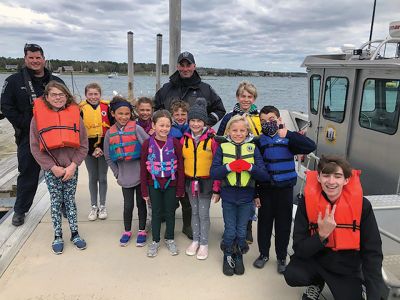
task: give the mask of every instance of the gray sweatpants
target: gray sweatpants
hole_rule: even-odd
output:
[[[107,176],[108,166],[105,160],[104,155],[98,158],[88,155],[85,159],[85,164],[88,172],[89,180],[89,187],[91,202],[91,206],[98,206],[97,199],[98,191],[99,193],[100,205],[105,205],[106,200],[107,186]]]
[[[193,196],[190,186],[186,185],[186,192],[188,196],[192,209],[192,213],[191,224],[193,232],[193,241],[198,241],[202,245],[208,245],[208,239],[210,227],[210,217],[209,213],[211,200],[211,195],[207,194],[197,193]]]

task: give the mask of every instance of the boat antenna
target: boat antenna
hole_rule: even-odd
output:
[[[369,44],[368,49],[369,51],[371,47],[371,43],[372,37],[373,29],[375,14],[376,4],[376,0],[374,0],[373,12],[372,17],[370,31],[369,40]]]

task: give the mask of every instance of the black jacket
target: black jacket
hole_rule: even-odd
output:
[[[380,299],[380,289],[383,284],[381,268],[383,259],[381,238],[371,204],[366,198],[363,198],[362,211],[360,226],[360,251],[350,250],[334,251],[329,248],[326,248],[319,238],[318,234],[310,235],[309,226],[304,199],[300,200],[297,210],[294,225],[293,242],[294,256],[302,259],[313,259],[326,271],[344,275],[359,274],[361,270],[364,277],[368,299]]]
[[[26,88],[23,73],[23,68],[20,71],[8,77],[4,82],[1,97],[1,111],[13,126],[18,134],[17,131],[21,134],[25,135],[29,135],[30,124],[33,114],[31,100]],[[35,77],[32,70],[26,69],[29,73],[36,96],[38,97],[43,95],[45,86],[49,81],[54,80],[64,83],[61,79],[55,76],[52,76],[49,70],[45,69],[45,75],[42,77]]]
[[[170,81],[162,86],[157,92],[155,96],[155,110],[164,109],[170,110],[171,104],[174,100],[182,100],[186,102],[191,106],[195,103],[197,98],[205,98],[207,102],[207,108],[208,118],[207,125],[213,126],[221,119],[222,119],[226,112],[222,100],[216,93],[209,84],[202,82],[199,74],[195,71],[192,77],[187,79],[181,78],[179,72],[177,71],[170,76]]]

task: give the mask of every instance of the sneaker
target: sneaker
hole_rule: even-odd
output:
[[[187,256],[192,256],[196,255],[197,251],[199,247],[199,242],[195,241],[193,241],[188,247],[185,252]]]
[[[149,243],[147,255],[149,257],[153,257],[157,256],[159,247],[159,242],[157,242],[153,241],[150,245]]]
[[[12,225],[16,226],[20,226],[24,224],[25,214],[21,214],[14,212],[14,214],[12,218]]]
[[[227,276],[231,276],[234,274],[234,270],[235,264],[233,257],[230,255],[224,255],[223,266],[223,274],[225,274]]]
[[[253,266],[260,269],[264,267],[267,262],[268,262],[269,258],[268,256],[261,254],[260,255],[255,261],[254,260]]]
[[[197,253],[197,259],[202,260],[203,260],[207,259],[208,255],[208,245],[200,245],[199,249]]]
[[[127,231],[125,232],[124,232],[120,239],[120,246],[124,247],[127,246],[131,238],[132,233]]]
[[[146,231],[142,230],[140,232],[139,230],[136,241],[136,245],[137,247],[141,247],[145,246],[147,237],[147,235]]]
[[[167,248],[172,256],[178,255],[179,253],[179,251],[174,240],[172,239],[166,239],[165,242]]]
[[[98,213],[98,209],[97,206],[93,205],[95,206],[92,206],[92,208],[88,216],[88,219],[91,221],[95,221],[97,218]]]
[[[279,274],[283,274],[285,272],[286,268],[286,259],[278,259],[277,262],[277,271]]]
[[[86,244],[85,240],[80,237],[79,235],[76,235],[73,239],[71,238],[72,243],[78,248],[76,249],[82,250],[86,249],[87,244]]]
[[[235,254],[234,257],[235,264],[234,269],[234,274],[239,275],[243,275],[245,271],[245,269],[243,261],[243,256],[240,252],[239,254]]]
[[[98,213],[98,218],[102,220],[106,219],[108,216],[106,208],[104,205],[100,205],[100,207]]]
[[[62,238],[61,237],[56,237],[52,243],[52,249],[53,253],[58,255],[63,253],[64,246],[64,242]]]
[[[302,300],[318,300],[320,295],[323,289],[324,285],[325,284],[320,284],[322,285],[312,285],[308,286],[302,296]]]

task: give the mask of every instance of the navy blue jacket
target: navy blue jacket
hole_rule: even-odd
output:
[[[243,187],[221,186],[221,197],[223,201],[228,201],[237,204],[245,203],[253,201],[255,194],[255,187]],[[221,146],[219,146],[214,156],[211,168],[210,169],[210,177],[215,180],[224,180],[229,172],[226,165],[222,164],[223,155]],[[254,163],[250,172],[251,176],[256,180],[262,181],[266,181],[268,174],[265,167],[262,157],[257,147],[256,148],[254,154]]]

